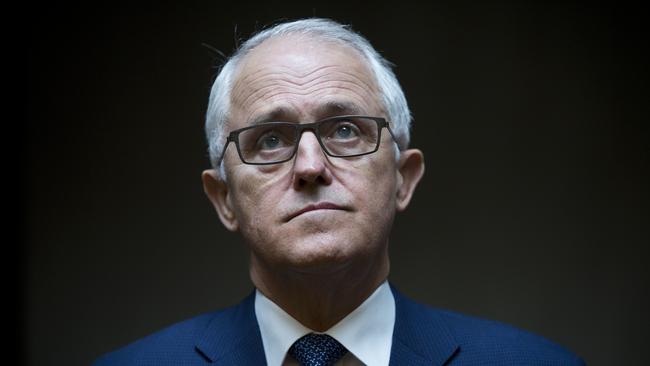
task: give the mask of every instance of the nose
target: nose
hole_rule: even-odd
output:
[[[295,189],[300,189],[310,185],[329,185],[332,180],[332,175],[327,161],[327,157],[321,147],[315,134],[311,131],[305,131],[300,138],[293,166],[293,184]]]

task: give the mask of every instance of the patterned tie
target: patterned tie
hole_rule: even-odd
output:
[[[318,334],[310,333],[297,340],[289,349],[289,353],[299,362],[301,366],[331,366],[335,363],[349,351],[331,336],[324,334]]]

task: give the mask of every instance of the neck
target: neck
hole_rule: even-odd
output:
[[[289,270],[280,272],[276,267],[270,268],[252,254],[250,272],[251,278],[258,290],[306,327],[315,331],[323,332],[332,327],[360,305],[386,280],[389,270],[389,262],[387,253],[382,253],[381,257],[365,261],[362,266],[358,263],[349,265],[344,268],[333,273],[317,273]]]

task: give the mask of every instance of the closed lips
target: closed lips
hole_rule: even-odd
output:
[[[338,205],[328,202],[320,202],[322,203],[312,204],[308,205],[290,215],[289,216],[286,221],[289,221],[294,218],[298,216],[307,212],[318,210],[344,210],[344,208]]]

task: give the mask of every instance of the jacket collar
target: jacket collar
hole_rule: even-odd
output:
[[[216,313],[196,343],[196,348],[200,354],[211,362],[226,365],[262,365],[266,364],[260,332],[254,309],[255,292],[254,291],[239,304]]]
[[[396,306],[396,315],[390,361],[390,365],[442,365],[456,353],[459,346],[446,322],[438,312],[410,300],[403,295],[391,284]],[[216,313],[196,343],[196,349],[207,359],[218,364],[265,365],[266,363],[261,336],[254,308],[255,292],[251,292],[240,304]]]
[[[429,308],[411,301],[403,295],[391,284],[391,288],[396,302],[396,314],[390,365],[442,365],[456,353],[459,347],[451,329],[438,311]]]

